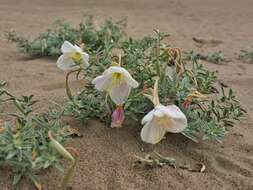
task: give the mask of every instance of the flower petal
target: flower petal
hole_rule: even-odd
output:
[[[156,107],[158,109],[166,115],[171,121],[169,125],[167,126],[167,130],[168,132],[177,133],[182,132],[187,126],[187,119],[185,115],[177,106],[173,105],[165,106],[161,105]]]
[[[58,68],[59,68],[65,71],[68,70],[73,70],[78,68],[71,58],[68,56],[70,55],[64,54],[62,55],[58,58],[56,65],[57,63]]]
[[[164,115],[163,111],[158,110],[160,109],[155,109],[154,114],[154,116],[160,118],[165,116],[165,113]]]
[[[77,50],[75,48],[69,41],[64,41],[64,42],[61,47],[61,51],[64,55],[66,53],[71,53]]]
[[[94,84],[96,89],[100,91],[106,90],[111,84],[111,76],[109,75],[101,75],[92,80],[92,84]]]
[[[76,51],[80,53],[84,52],[82,51],[84,50],[80,47],[76,45],[74,45],[74,47],[75,51]]]
[[[81,52],[82,56],[82,61],[84,68],[87,68],[89,65],[89,61],[88,63],[89,59],[89,55],[87,53],[83,52]]]
[[[141,138],[143,141],[148,143],[155,144],[162,140],[164,136],[166,133],[166,129],[165,127],[160,125],[157,123],[155,118],[153,118],[152,121],[149,122],[145,124],[141,131]]]
[[[113,102],[117,105],[123,105],[127,99],[130,93],[131,89],[131,87],[124,81],[119,84],[113,85],[110,86],[107,90]]]
[[[154,113],[155,110],[152,110],[144,116],[141,122],[142,125],[144,125],[148,122],[149,122],[153,119]]]

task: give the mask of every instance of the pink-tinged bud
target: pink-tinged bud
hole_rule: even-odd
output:
[[[117,106],[112,115],[112,119],[111,126],[112,128],[117,127],[122,127],[122,123],[123,123],[125,118],[124,111],[123,107],[121,105],[117,105]]]

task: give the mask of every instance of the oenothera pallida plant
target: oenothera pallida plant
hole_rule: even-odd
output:
[[[154,105],[154,109],[149,112],[142,120],[142,125],[145,125],[144,126],[141,131],[141,139],[145,142],[153,144],[155,144],[161,141],[166,133],[168,132],[177,133],[182,132],[187,126],[187,119],[183,112],[176,106],[175,105],[171,105],[165,106],[160,103],[158,95],[158,83],[159,79],[156,79],[153,91],[153,95],[145,95],[149,98],[150,98]]]
[[[92,82],[95,86],[96,89],[100,91],[106,91],[110,97],[112,101],[116,104],[116,108],[112,114],[112,118],[111,127],[121,127],[125,117],[124,112],[123,105],[127,100],[132,88],[137,88],[138,86],[138,82],[132,78],[130,74],[127,70],[120,66],[121,62],[120,55],[119,58],[119,64],[115,64],[104,71],[103,74],[95,78]]]
[[[87,53],[83,52],[82,48],[76,45],[72,45],[70,42],[66,41],[64,41],[63,45],[62,43],[61,50],[62,54],[58,59],[56,64],[61,70],[68,71],[67,75],[66,76],[66,91],[69,98],[70,99],[72,99],[72,94],[69,85],[69,76],[70,74],[75,72],[79,72],[83,69],[87,68],[89,65],[89,56]]]

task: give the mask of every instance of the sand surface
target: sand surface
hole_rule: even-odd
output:
[[[9,82],[9,88],[15,95],[34,94],[41,101],[40,108],[45,109],[52,105],[52,101],[63,103],[66,99],[64,88],[64,73],[57,69],[54,61],[43,58],[30,60],[26,59],[18,53],[15,45],[7,42],[4,37],[4,32],[13,29],[28,37],[33,37],[42,32],[56,19],[66,19],[74,24],[78,24],[82,15],[94,15],[98,24],[107,17],[119,18],[128,17],[128,33],[137,37],[152,33],[156,27],[171,34],[170,41],[173,45],[188,50],[194,49],[203,52],[222,50],[233,61],[226,65],[216,65],[209,63],[204,64],[212,70],[219,70],[219,79],[236,90],[243,106],[248,112],[246,119],[236,125],[226,137],[222,143],[212,142],[205,142],[196,144],[179,135],[167,135],[167,139],[155,146],[150,146],[142,143],[139,137],[140,125],[127,124],[121,129],[112,130],[95,121],[90,122],[88,126],[83,126],[77,122],[72,124],[80,128],[83,138],[73,139],[70,144],[79,150],[81,155],[76,174],[71,184],[73,190],[165,190],[169,189],[182,190],[211,190],[231,190],[235,189],[248,190],[253,190],[253,130],[252,126],[253,116],[253,65],[247,64],[237,59],[239,51],[253,44],[253,0],[156,0],[100,0],[11,0],[0,0],[0,81],[4,80]],[[179,160],[194,163],[203,162],[207,168],[205,173],[193,173],[188,171],[166,167],[150,170],[132,168],[134,154],[143,155],[153,149],[165,155],[172,156]],[[52,169],[41,176],[45,190],[55,190],[60,179],[59,173]],[[198,49],[192,41],[192,37],[220,40],[224,43],[213,46],[208,46]],[[0,173],[0,190],[11,190],[11,183],[10,176],[1,168]],[[28,183],[23,183],[21,190],[31,190],[35,188]],[[140,151],[144,147],[145,153]]]

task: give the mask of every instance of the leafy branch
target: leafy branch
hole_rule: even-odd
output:
[[[33,99],[33,95],[29,96],[24,96],[21,98],[17,98],[6,90],[6,82],[2,82],[0,85],[0,100],[1,106],[8,103],[13,105],[16,109],[16,112],[10,113],[1,113],[2,120],[0,128],[0,166],[3,165],[9,166],[13,171],[14,176],[13,179],[13,185],[17,185],[22,178],[25,177],[29,179],[33,182],[37,189],[42,189],[42,185],[37,176],[40,171],[53,166],[62,172],[65,171],[64,170],[60,162],[60,155],[70,157],[70,155],[61,144],[65,143],[69,135],[70,127],[62,124],[60,120],[63,114],[53,110],[47,114],[35,115],[33,114],[33,108],[37,101]],[[63,184],[65,187],[70,178],[69,173],[73,173],[75,160],[72,156],[73,167],[65,173],[65,179]],[[56,137],[52,139],[52,135],[47,136],[48,133],[52,134]],[[61,149],[60,154],[55,150],[58,150]]]

